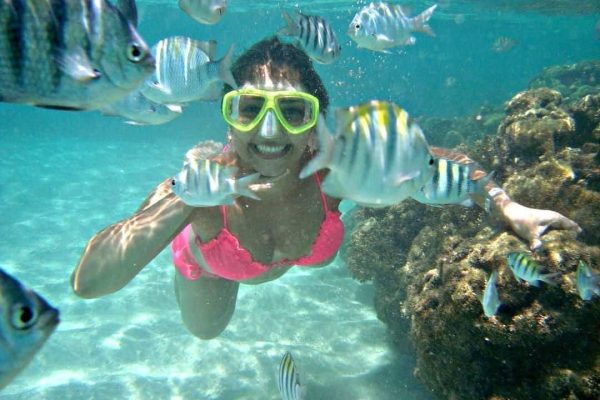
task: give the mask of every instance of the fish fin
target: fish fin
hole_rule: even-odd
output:
[[[116,0],[116,7],[127,20],[136,28],[138,24],[138,14],[136,5],[135,0]]]
[[[374,34],[375,38],[376,36],[377,41],[392,45],[394,42],[391,38],[386,35],[382,34]],[[384,52],[387,50],[382,50],[380,51]]]
[[[57,61],[60,70],[77,81],[82,82],[87,82],[100,77],[101,73],[92,66],[91,62],[81,47],[77,47],[69,52],[64,52]]]
[[[145,123],[144,123],[136,121],[131,120],[127,120],[123,122],[129,125],[140,126],[145,126],[149,124]]]
[[[207,41],[198,41],[196,42],[196,46],[204,52],[208,56],[209,60],[213,60],[215,57],[217,42],[214,40],[209,40]]]
[[[245,196],[256,200],[260,200],[260,197],[249,187],[255,184],[260,177],[260,173],[253,173],[255,174],[248,175],[234,180],[234,184],[235,190],[237,195],[241,196]]]
[[[322,191],[331,197],[342,199],[347,197],[344,188],[334,176],[330,174],[325,179],[322,185]],[[364,206],[368,206],[370,205],[360,204]]]
[[[286,23],[286,26],[279,29],[276,35],[289,36],[298,36],[299,34],[298,27],[296,21],[290,16],[288,12],[281,8],[282,17],[283,17]]]
[[[420,175],[420,171],[416,171],[416,172],[409,174],[405,175],[401,175],[397,177],[393,180],[392,185],[396,187],[400,186],[408,181],[409,181],[416,178]]]
[[[430,36],[435,36],[435,33],[427,23],[430,18],[437,7],[437,4],[430,7],[417,16],[412,19],[414,26],[414,31],[422,32]]]
[[[465,207],[472,207],[474,204],[473,200],[469,198],[459,203],[459,204]]]
[[[540,280],[550,285],[555,286],[559,283],[558,282],[557,279],[562,275],[559,271],[554,273],[543,274],[540,276]]]
[[[334,140],[326,126],[325,118],[321,115],[319,115],[319,119],[317,125],[317,133],[319,148],[316,156],[312,159],[309,162],[302,170],[299,175],[300,179],[303,179],[315,173],[315,172],[328,166],[330,161],[333,148],[333,144]]]
[[[166,94],[170,95],[172,94],[172,90],[167,86],[155,81],[147,81],[146,84],[147,85],[152,88]]]
[[[431,203],[423,203],[421,204],[425,204],[432,207],[439,208],[443,208],[443,205]]]
[[[80,108],[72,106],[64,106],[48,104],[34,104],[35,107],[46,109],[64,111],[84,111],[87,109],[83,108]]]
[[[236,89],[238,86],[235,80],[231,71],[231,58],[232,58],[235,46],[232,44],[227,52],[223,58],[219,62],[219,68],[218,75],[221,80],[229,85],[233,88]]]
[[[183,108],[181,105],[175,104],[165,104],[164,106],[172,112],[181,113],[183,112]]]

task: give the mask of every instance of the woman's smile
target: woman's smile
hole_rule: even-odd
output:
[[[270,160],[284,157],[291,149],[293,145],[287,144],[282,145],[268,144],[249,144],[251,152],[261,158]]]

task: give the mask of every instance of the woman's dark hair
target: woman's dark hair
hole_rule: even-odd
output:
[[[297,73],[297,79],[306,91],[319,99],[321,113],[326,114],[329,103],[328,95],[321,79],[313,67],[311,60],[305,52],[291,44],[283,43],[276,37],[270,37],[255,44],[237,59],[232,66],[232,73],[237,83],[251,82],[258,81],[264,73],[261,67],[267,66],[271,77],[275,79],[289,79]],[[232,87],[226,84],[224,88],[224,93],[231,91]]]

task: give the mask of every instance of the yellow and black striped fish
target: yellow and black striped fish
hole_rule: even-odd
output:
[[[507,255],[507,262],[515,277],[518,281],[525,280],[530,284],[537,287],[541,281],[551,285],[557,285],[556,279],[560,274],[560,272],[543,274],[542,271],[543,267],[538,264],[525,253],[512,252]]]
[[[121,99],[140,84],[154,68],[154,61],[149,49],[132,24],[118,9],[105,0],[1,0],[0,5],[0,86],[0,101],[27,104],[50,108],[80,110],[96,109]],[[120,2],[135,7],[135,3],[131,0]],[[131,7],[126,13],[133,14]]]
[[[456,161],[438,157],[435,161],[435,167],[433,176],[421,189],[414,193],[411,197],[419,202],[432,205],[437,204],[460,204],[464,206],[471,207],[473,202],[470,196],[475,193],[483,192],[486,184],[490,181],[492,174],[489,174],[478,179],[473,179],[473,173],[477,168],[475,163],[461,163]]]
[[[279,367],[277,384],[283,400],[303,400],[305,397],[305,387],[301,385],[300,378],[291,354],[288,350],[285,354],[280,363]]]
[[[319,153],[301,172],[301,178],[307,177],[319,169],[326,168],[330,170],[322,186],[323,191],[333,197],[346,198],[360,204],[375,207],[396,204],[413,194],[429,181],[434,172],[434,160],[424,135],[418,125],[409,122],[407,112],[393,103],[374,100],[368,103],[336,110],[336,134],[332,137],[327,130],[323,119],[319,121],[317,128],[319,140]]]
[[[296,11],[293,17],[288,14],[285,10],[282,10],[282,14],[286,22],[287,26],[281,29],[277,34],[285,36],[292,36],[296,38],[296,44],[304,50],[314,61],[324,64],[331,64],[340,56],[341,48],[336,35],[329,23],[322,17],[315,15],[306,15]]]

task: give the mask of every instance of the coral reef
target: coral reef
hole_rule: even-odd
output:
[[[349,268],[358,281],[373,280],[377,289],[375,303],[378,317],[386,323],[398,348],[417,355],[416,375],[441,399],[598,399],[600,393],[600,298],[584,301],[577,295],[574,273],[581,259],[596,270],[600,270],[600,102],[600,91],[579,90],[578,85],[600,73],[600,62],[582,65],[547,69],[548,78],[539,77],[536,82],[560,81],[563,86],[551,88],[537,87],[518,94],[506,104],[505,115],[497,127],[497,135],[478,136],[478,140],[459,148],[489,171],[494,170],[496,179],[513,199],[529,207],[555,210],[578,222],[583,229],[581,235],[566,231],[552,231],[543,236],[544,247],[530,256],[549,272],[562,272],[558,285],[535,287],[515,279],[507,264],[506,255],[512,251],[529,252],[527,245],[513,233],[494,224],[482,209],[457,206],[436,208],[409,201],[384,209],[357,209],[353,214],[354,227],[344,257]],[[502,305],[494,318],[485,317],[479,300],[489,273],[498,271],[498,289]],[[420,121],[427,136],[432,127],[439,133],[449,128],[461,133],[459,121]],[[579,78],[568,75],[567,71],[583,71]],[[561,90],[570,90],[567,102]],[[465,121],[461,126],[470,127],[473,121]]]

